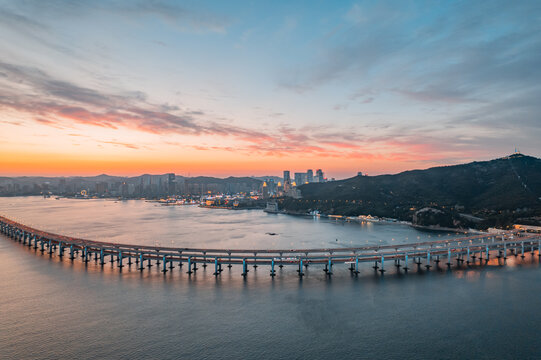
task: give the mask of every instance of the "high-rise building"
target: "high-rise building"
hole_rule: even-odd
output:
[[[290,175],[290,171],[288,170],[286,170],[283,172],[284,182],[288,181],[289,183],[291,180]]]
[[[289,170],[285,170],[283,173],[284,177],[284,181],[283,188],[284,192],[287,192],[291,187],[291,181],[290,172]]]
[[[314,170],[311,169],[307,170],[307,181],[308,183],[312,183],[314,180],[313,171]]]
[[[168,175],[167,173],[168,179],[168,195],[172,195],[176,194],[176,183],[175,174],[173,173],[169,173]]]
[[[297,187],[307,182],[307,174],[305,173],[295,173],[294,176],[295,182]]]
[[[322,170],[321,169],[317,169],[316,174],[317,183],[318,182],[324,182],[324,175]]]

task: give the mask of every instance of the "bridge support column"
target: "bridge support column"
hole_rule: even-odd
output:
[[[100,265],[103,266],[104,266],[105,262],[104,253],[104,249],[102,248],[100,248]]]
[[[206,253],[204,253],[203,259],[203,263],[202,267],[205,268],[207,267],[206,258]]]
[[[430,262],[430,251],[427,251],[427,264],[425,266],[426,269],[429,270],[430,270],[431,267]]]
[[[123,251],[119,250],[118,257],[118,266],[121,270],[124,265],[122,264],[123,260],[123,257],[122,252]]]
[[[383,275],[385,271],[384,266],[384,262],[385,260],[383,254],[381,257],[381,269],[379,270],[382,275]]]
[[[167,268],[167,264],[166,255],[164,255],[163,258],[163,267],[162,271],[164,274],[168,271]]]
[[[449,247],[447,257],[447,261],[446,265],[447,265],[449,271],[451,268],[451,250]]]
[[[229,254],[228,268],[230,269],[232,267],[231,260],[231,255],[229,252],[228,256]]]
[[[275,268],[275,262],[274,257],[271,261],[271,267],[270,276],[273,277],[275,276],[275,271],[274,266]]]
[[[405,253],[404,262],[404,264],[403,269],[406,274],[409,269],[408,266],[408,253]]]
[[[487,244],[486,247],[486,262],[487,264],[490,258],[489,248]]]
[[[144,260],[143,255],[144,254],[140,253],[139,258],[139,270],[142,271],[144,270]]]
[[[48,251],[49,255],[52,255],[52,244],[50,239],[49,238],[48,245]]]
[[[302,258],[300,258],[299,263],[299,268],[298,272],[300,277],[304,276],[303,269],[303,262]]]
[[[359,274],[359,262],[358,255],[355,260],[355,268],[354,272],[355,274]]]
[[[219,258],[215,257],[214,261],[215,269],[215,273],[214,271],[213,275],[216,276],[219,274],[218,267],[218,259]]]
[[[38,247],[38,241],[37,236],[34,236],[34,249],[35,251]]]
[[[470,247],[468,247],[467,250],[467,257],[466,264],[469,265],[470,263]]]
[[[188,269],[187,274],[192,274],[191,263],[192,263],[191,260],[191,256],[188,256]]]
[[[246,277],[248,271],[246,262],[246,258],[243,258],[243,271],[241,275],[244,277]]]
[[[43,238],[40,242],[40,247],[41,247],[40,251],[43,253],[45,251],[44,248],[44,243]]]
[[[64,247],[62,242],[60,242],[59,245],[59,257],[62,258],[63,256],[64,251]]]
[[[521,253],[521,258],[523,259],[525,258],[524,253],[524,240],[521,244],[521,250],[522,248]]]
[[[332,262],[332,258],[329,258],[328,261],[328,268],[327,275],[331,276],[333,274],[332,271],[332,267],[333,263]]]

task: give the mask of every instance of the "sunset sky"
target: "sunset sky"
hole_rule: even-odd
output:
[[[541,1],[390,1],[261,1],[170,2],[156,1],[0,1],[0,176],[31,175],[130,175],[172,172],[185,176],[278,175],[285,169],[297,171],[322,168],[328,177],[347,178],[361,171],[372,175],[433,166],[491,159],[512,153],[516,146],[528,155],[541,156]]]

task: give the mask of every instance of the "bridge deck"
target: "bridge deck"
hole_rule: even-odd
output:
[[[333,264],[349,264],[352,271],[358,272],[359,262],[375,262],[375,269],[383,269],[385,261],[394,260],[396,266],[407,268],[408,259],[413,259],[419,266],[423,258],[428,269],[432,261],[439,262],[442,256],[449,268],[454,258],[457,263],[475,261],[477,252],[482,262],[483,256],[487,262],[491,252],[498,251],[498,257],[506,257],[508,250],[516,254],[520,251],[523,257],[525,251],[538,251],[541,247],[541,235],[523,232],[511,231],[498,235],[486,234],[427,242],[373,246],[338,248],[288,249],[231,249],[183,248],[139,245],[95,241],[56,234],[35,229],[0,216],[0,231],[26,245],[51,253],[58,251],[58,256],[63,256],[69,250],[69,258],[73,260],[80,254],[82,260],[88,262],[94,254],[94,261],[104,264],[107,256],[113,261],[114,257],[119,267],[123,267],[123,260],[127,260],[130,267],[134,260],[141,271],[145,260],[151,267],[151,261],[155,261],[158,265],[163,261],[163,272],[167,271],[167,264],[172,269],[174,262],[180,266],[188,264],[188,274],[197,269],[196,264],[203,263],[205,267],[210,263],[215,263],[215,276],[220,274],[222,265],[243,264],[243,276],[248,272],[247,266],[270,265],[272,277],[275,273],[274,266],[297,265],[300,276],[304,275],[302,267],[311,264],[324,264],[326,272],[330,275]]]

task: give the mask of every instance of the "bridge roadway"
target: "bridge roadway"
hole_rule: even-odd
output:
[[[66,255],[73,261],[79,256],[84,263],[93,260],[103,266],[109,258],[120,270],[125,266],[133,266],[142,271],[147,267],[161,264],[163,273],[173,269],[175,264],[181,268],[186,264],[188,275],[198,270],[197,263],[204,267],[214,263],[214,275],[218,276],[223,270],[222,266],[242,265],[242,275],[247,276],[250,266],[257,267],[263,265],[270,266],[270,276],[276,276],[275,267],[296,266],[299,277],[304,275],[304,268],[314,264],[321,264],[329,277],[335,264],[346,264],[351,272],[359,274],[359,263],[374,262],[374,270],[385,273],[385,262],[393,261],[396,268],[407,272],[411,263],[429,269],[443,260],[450,270],[454,260],[459,267],[462,263],[475,264],[478,258],[480,264],[487,263],[491,256],[506,259],[509,253],[523,257],[528,250],[533,256],[536,250],[541,258],[541,235],[525,232],[511,231],[501,234],[487,234],[428,242],[343,248],[285,249],[281,250],[263,249],[222,249],[184,248],[121,244],[88,240],[60,235],[35,229],[0,216],[0,232],[27,246],[43,252],[54,253],[61,257]]]

